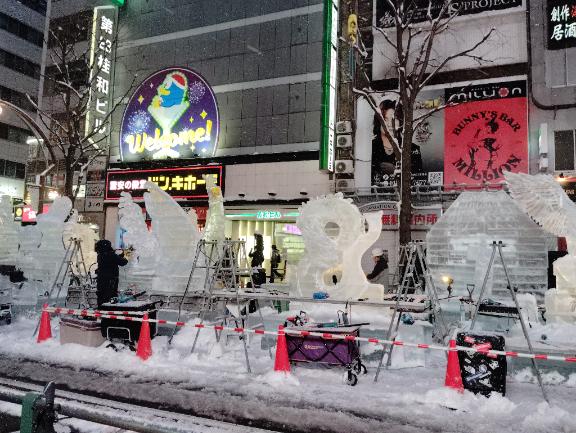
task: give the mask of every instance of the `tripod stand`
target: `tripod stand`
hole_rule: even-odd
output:
[[[533,356],[534,352],[525,321],[520,308],[515,291],[512,285],[509,273],[504,260],[502,249],[505,245],[500,241],[493,241],[491,246],[492,250],[491,256],[483,282],[470,327],[470,332],[474,328],[486,288],[488,279],[497,253],[503,268],[507,283],[507,288],[514,302],[516,308],[518,312],[518,316],[522,329],[525,338],[528,346],[529,351]],[[532,364],[537,377],[538,382],[545,400],[549,402],[535,358],[531,358]]]

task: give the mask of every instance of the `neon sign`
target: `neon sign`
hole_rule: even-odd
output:
[[[114,68],[115,64],[117,39],[117,25],[118,12],[116,6],[99,6],[94,9],[90,64],[90,79],[91,87],[89,95],[89,109],[86,116],[86,132],[89,136],[88,140],[98,149],[100,142],[106,139],[110,121],[110,114],[112,102]]]
[[[148,77],[138,88],[131,98],[124,113],[120,135],[120,147],[122,161],[134,161],[149,159],[212,157],[217,149],[219,130],[219,115],[215,95],[203,77],[191,70],[183,68],[169,68],[157,72]]]
[[[154,182],[163,190],[174,198],[181,199],[206,199],[208,195],[206,188],[206,182],[202,176],[209,175],[214,177],[217,185],[223,188],[223,166],[215,165],[208,166],[199,166],[179,168],[140,170],[116,170],[107,172],[106,189],[106,200],[118,200],[121,196],[121,192],[129,192],[133,198],[142,198],[144,194],[147,190],[145,185],[147,181]]]
[[[321,131],[319,169],[334,172],[335,150],[335,124],[337,105],[336,90],[337,86],[338,64],[338,8],[336,0],[324,0],[324,37],[323,48],[322,97]]]

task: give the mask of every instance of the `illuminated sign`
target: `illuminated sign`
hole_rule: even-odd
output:
[[[213,157],[217,148],[219,132],[219,115],[215,95],[205,79],[195,72],[184,68],[169,68],[157,72],[148,77],[137,89],[130,99],[123,116],[120,135],[120,152],[123,161],[136,161],[144,159]]]
[[[338,67],[338,8],[336,0],[325,0],[324,5],[324,34],[323,57],[322,86],[323,90],[322,97],[321,129],[320,148],[320,169],[334,172],[335,148],[335,124],[337,104],[336,94]]]
[[[576,0],[549,0],[547,6],[548,48],[550,50],[558,50],[572,47],[576,47]]]
[[[117,19],[117,8],[113,6],[102,6],[94,8],[90,65],[90,81],[91,85],[86,120],[86,134],[89,140],[98,149],[99,143],[107,138],[112,100],[115,55],[117,42],[117,31],[116,27]]]
[[[226,217],[235,219],[244,218],[253,218],[263,220],[293,219],[299,216],[299,212],[284,212],[277,210],[272,210],[264,209],[262,210],[258,210],[254,212],[250,212],[236,213],[226,214]]]
[[[37,212],[30,207],[32,206],[26,205],[21,208],[21,220],[23,223],[27,223],[36,222],[37,216]],[[43,204],[43,209],[42,213],[47,213],[50,207],[50,204]]]
[[[175,199],[205,199],[208,197],[205,180],[203,179],[203,175],[209,175],[214,176],[217,185],[223,188],[223,166],[216,165],[212,166],[199,166],[179,168],[140,170],[127,170],[111,171],[107,172],[105,200],[118,200],[121,196],[121,192],[129,192],[133,198],[142,198],[144,193],[147,191],[145,185],[147,181],[154,182],[163,190]]]
[[[282,216],[281,212],[277,211],[263,210],[256,212],[256,218],[259,219],[280,219]]]

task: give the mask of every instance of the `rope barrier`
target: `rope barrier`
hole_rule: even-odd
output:
[[[478,353],[488,356],[499,356],[576,363],[576,356],[570,357],[554,355],[536,354],[488,349],[481,345],[477,347],[468,347],[460,346],[450,347],[431,344],[415,343],[396,340],[389,340],[326,332],[317,332],[284,328],[284,334],[305,337],[310,336],[328,340],[335,339],[350,341],[364,342],[374,344],[399,346],[430,350],[438,350],[448,352],[462,351]],[[142,317],[131,317],[130,314],[144,314],[139,312],[111,312],[107,311],[71,309],[56,307],[46,307],[42,310],[58,315],[72,315],[86,317],[92,317],[140,322],[144,321]],[[278,331],[268,331],[261,329],[254,329],[238,327],[226,327],[221,325],[199,324],[188,323],[181,321],[172,321],[157,319],[148,319],[148,323],[155,323],[163,325],[171,325],[177,327],[191,326],[197,328],[213,329],[219,331],[229,331],[237,333],[251,333],[261,335],[279,336]]]

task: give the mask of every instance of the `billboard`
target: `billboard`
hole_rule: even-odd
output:
[[[147,181],[154,182],[169,195],[176,199],[207,199],[208,195],[203,175],[209,175],[214,177],[217,185],[223,189],[223,165],[209,165],[178,168],[139,170],[116,170],[107,172],[105,200],[119,200],[123,191],[131,194],[134,199],[143,198],[144,193],[148,191],[145,186]]]
[[[120,135],[120,151],[122,160],[129,162],[150,159],[213,157],[217,148],[219,132],[219,116],[216,99],[213,91],[204,78],[190,69],[173,67],[161,70],[153,74],[141,83],[132,96],[125,110],[122,121]]]
[[[434,186],[460,184],[476,185],[483,182],[494,183],[503,180],[502,171],[528,172],[528,143],[526,81],[509,81],[459,87],[427,90],[421,92],[415,106],[414,118],[419,119],[422,115],[431,114],[419,122],[415,129],[412,144],[412,184]],[[370,110],[371,122],[366,119],[358,119],[358,126],[368,129],[357,135],[355,151],[359,159],[369,160],[358,167],[366,167],[362,173],[357,172],[356,178],[360,179],[366,168],[370,170],[370,186],[396,186],[399,179],[400,163],[384,133],[374,112]],[[387,118],[397,96],[385,93],[379,103],[380,112]],[[449,101],[455,104],[435,112]]]
[[[493,83],[460,88],[445,89],[445,100],[459,104],[446,108],[444,113],[445,121],[444,184],[479,184],[483,182],[494,183],[504,180],[503,171],[528,172],[528,130],[526,85],[525,81],[513,81],[503,83]]]
[[[576,47],[576,0],[548,0],[547,5],[547,16],[546,21],[547,29],[547,48],[550,50],[557,50]]]
[[[487,12],[507,9],[522,6],[522,0],[455,0],[450,2],[449,6],[446,12],[446,16],[457,14],[461,16],[483,13]],[[416,0],[411,4],[412,19],[412,23],[429,21],[428,16],[428,8],[430,4],[431,17],[436,18],[445,4],[445,1]],[[394,27],[393,10],[389,0],[376,0],[376,26],[383,28],[387,28]]]
[[[444,126],[442,112],[437,112],[421,122],[415,130],[412,145],[412,184],[417,185],[442,185]],[[374,113],[371,149],[371,185],[394,186],[398,181],[400,166],[400,161],[393,151],[392,145],[384,133],[377,116]],[[423,92],[415,107],[415,118],[443,104],[444,94],[443,90]],[[384,94],[379,104],[379,109],[386,120],[390,120],[393,115],[396,95]]]

